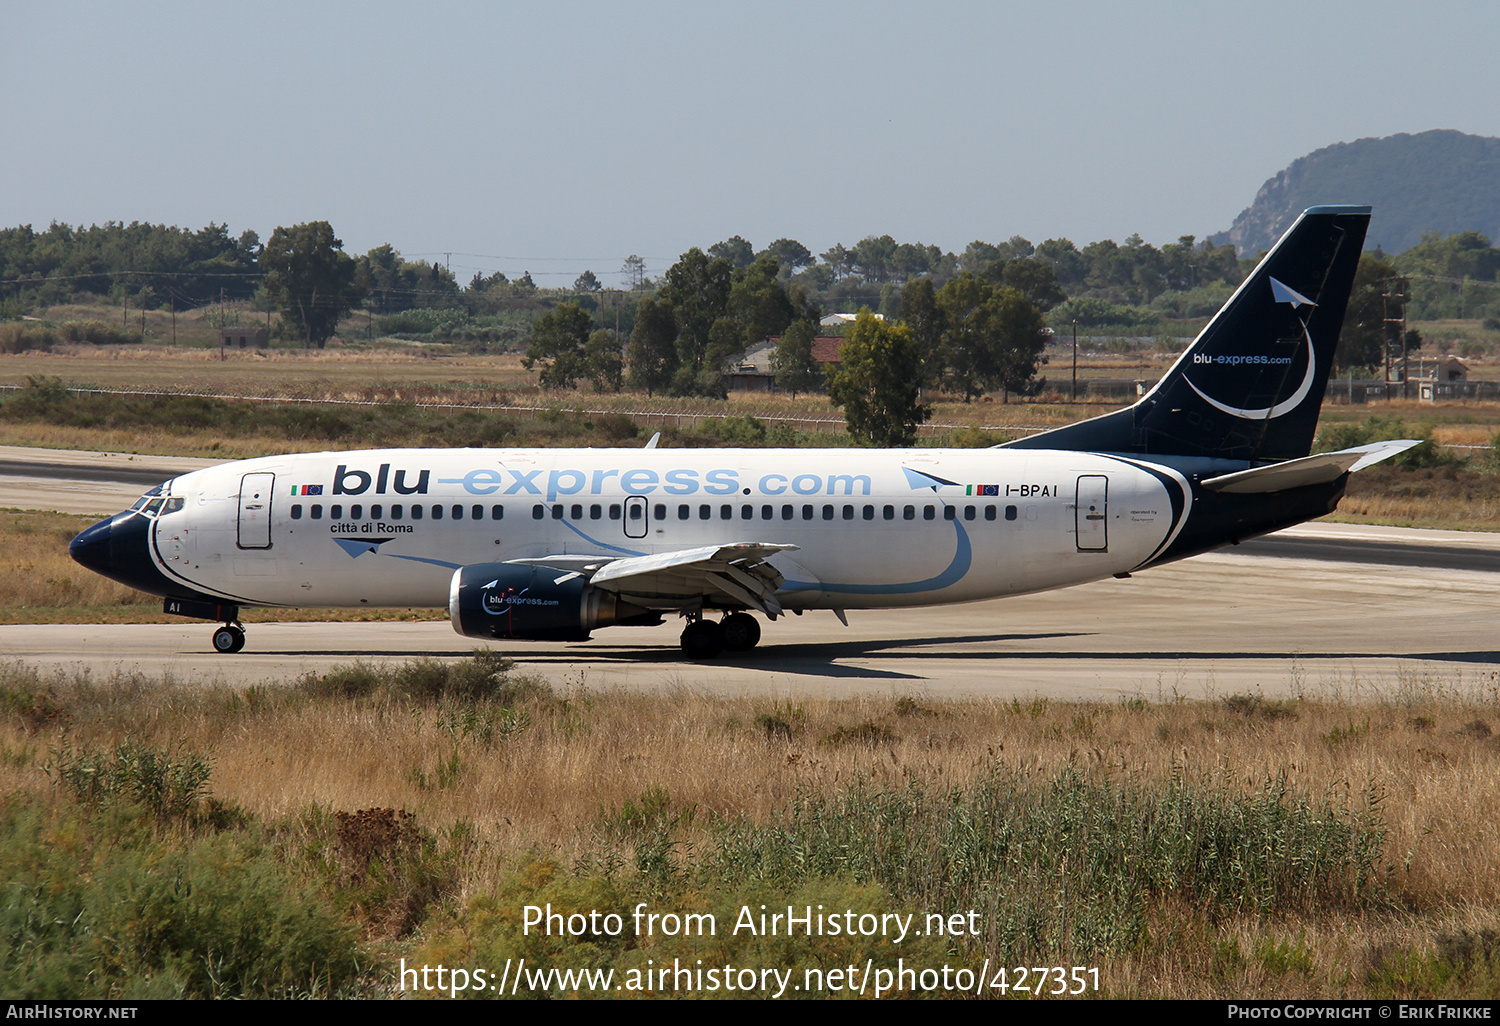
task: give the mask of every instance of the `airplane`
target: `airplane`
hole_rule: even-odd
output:
[[[760,621],[816,610],[887,609],[1020,595],[1131,574],[1328,514],[1342,497],[1349,474],[1416,445],[1408,439],[1308,455],[1370,214],[1368,206],[1318,206],[1305,211],[1153,388],[1128,408],[986,449],[658,449],[506,449],[392,449],[269,456],[198,470],[154,487],[129,509],[84,530],[69,547],[75,561],[107,577],[164,598],[165,612],[219,622],[212,648],[229,654],[245,647],[241,607],[442,607],[460,635],[497,640],[582,640],[610,625],[658,625],[671,613],[685,619],[680,649],[694,661],[749,650],[761,639]]]

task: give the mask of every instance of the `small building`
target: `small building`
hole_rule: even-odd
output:
[[[219,329],[219,339],[221,347],[230,348],[268,348],[269,332],[265,326],[234,326]]]
[[[1454,357],[1442,357],[1434,360],[1421,359],[1417,361],[1415,366],[1410,368],[1412,380],[1425,380],[1451,384],[1468,382],[1469,369],[1462,359]]]
[[[775,391],[775,372],[772,366],[772,361],[781,337],[769,337],[760,345],[748,350],[729,364],[726,373],[727,389],[734,391],[769,392]],[[812,341],[812,355],[815,366],[825,374],[839,366],[838,348],[844,341],[843,336],[816,336]]]
[[[819,322],[820,326],[837,326],[847,324],[851,324],[856,320],[858,315],[853,313],[835,313],[822,317]],[[877,313],[873,315],[879,320],[885,320],[882,314]]]

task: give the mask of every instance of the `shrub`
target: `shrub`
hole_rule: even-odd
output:
[[[122,801],[139,805],[161,819],[181,818],[196,810],[201,800],[206,797],[211,768],[207,760],[180,743],[159,748],[142,742],[128,739],[103,752],[80,748],[69,742],[54,750],[45,769],[58,785],[81,803],[99,805]]]
[[[0,992],[11,998],[62,999],[213,997],[240,998],[331,996],[346,992],[357,979],[357,940],[311,893],[289,880],[275,855],[256,839],[239,831],[199,839],[145,829],[139,810],[64,806],[49,813],[38,804],[20,800],[0,804]]]

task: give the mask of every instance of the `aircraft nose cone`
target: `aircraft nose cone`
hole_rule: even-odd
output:
[[[93,525],[74,538],[69,547],[70,556],[79,564],[93,571],[107,576],[112,566],[111,540],[114,518],[109,518]]]

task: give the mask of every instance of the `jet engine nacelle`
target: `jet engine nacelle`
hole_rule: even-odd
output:
[[[588,640],[591,630],[612,625],[654,625],[662,622],[658,614],[620,600],[615,594],[591,587],[585,575],[557,568],[504,563],[490,563],[465,566],[454,573],[450,587],[449,617],[457,633],[471,637],[566,641]]]

